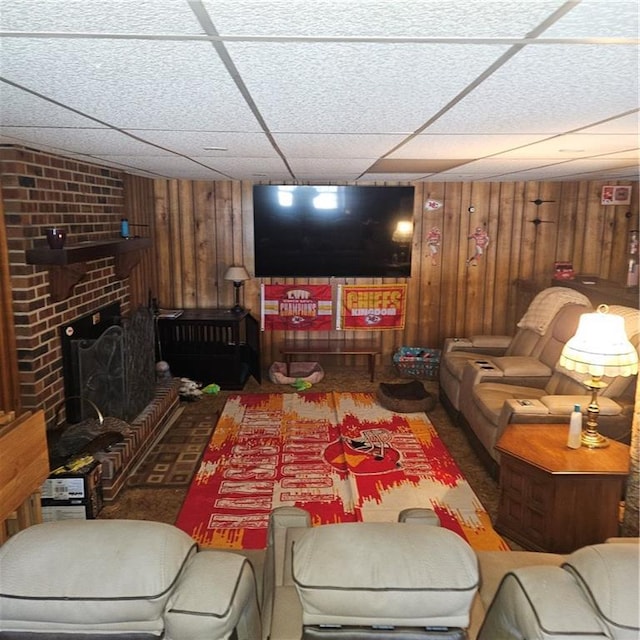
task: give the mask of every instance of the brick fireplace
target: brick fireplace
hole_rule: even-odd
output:
[[[0,149],[1,182],[9,253],[14,315],[19,364],[21,397],[23,409],[43,408],[48,427],[52,426],[56,407],[64,398],[61,347],[59,333],[60,327],[111,303],[119,303],[123,314],[130,313],[129,280],[118,280],[115,274],[113,258],[107,257],[88,262],[87,273],[66,299],[53,302],[49,287],[49,270],[45,267],[26,264],[25,250],[46,245],[45,230],[50,227],[60,227],[67,232],[66,244],[118,238],[120,218],[124,215],[124,198],[123,175],[120,171],[21,147],[2,145]]]
[[[137,303],[133,304],[132,278],[123,273],[121,256],[105,255],[106,251],[83,258],[87,267],[77,283],[62,295],[51,284],[53,269],[46,265],[27,263],[27,251],[47,247],[46,228],[57,227],[66,230],[66,247],[81,243],[107,243],[119,239],[121,217],[131,217],[124,185],[133,178],[117,170],[22,147],[0,144],[0,174],[7,240],[19,369],[22,410],[44,409],[48,430],[66,421],[65,411],[56,411],[65,398],[61,329],[114,304],[118,307],[122,316],[130,317],[139,303],[141,289],[150,293],[151,284],[143,277],[137,283]],[[106,501],[114,498],[126,481],[127,474],[174,414],[178,401],[179,379],[155,387],[155,395],[137,416],[131,418],[132,433],[103,457],[103,488]]]

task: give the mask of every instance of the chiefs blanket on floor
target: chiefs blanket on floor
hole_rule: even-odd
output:
[[[400,510],[412,507],[428,507],[436,512],[443,526],[457,532],[476,549],[508,549],[507,545],[493,529],[489,517],[424,413],[401,414],[383,409],[371,393],[308,393],[238,394],[229,397],[190,488],[176,523],[203,547],[259,549],[265,547],[269,513],[275,507],[284,505],[301,507],[310,512],[314,524],[354,521],[396,521]]]

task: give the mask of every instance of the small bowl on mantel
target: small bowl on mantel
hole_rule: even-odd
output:
[[[48,244],[51,249],[61,249],[64,247],[66,236],[66,230],[56,227],[46,229],[46,236]]]

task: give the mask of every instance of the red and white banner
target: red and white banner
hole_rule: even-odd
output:
[[[403,329],[405,324],[407,284],[389,284],[387,285],[339,285],[338,296],[339,310],[336,329],[341,330],[368,330]]]
[[[328,331],[332,329],[333,306],[332,291],[331,285],[321,285],[263,284],[261,288],[261,330],[321,330]]]

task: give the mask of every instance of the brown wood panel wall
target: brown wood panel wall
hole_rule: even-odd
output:
[[[410,300],[404,331],[314,333],[313,337],[355,338],[381,345],[385,362],[399,345],[440,346],[446,336],[480,333],[511,334],[534,292],[550,285],[554,260],[573,260],[575,272],[592,273],[624,284],[629,231],[638,228],[638,188],[635,182],[631,206],[601,206],[600,193],[604,182],[594,182],[416,183],[415,226],[412,275],[407,281]],[[157,279],[154,292],[163,306],[182,308],[229,306],[233,305],[233,286],[222,278],[228,265],[243,263],[252,274],[254,266],[253,245],[252,182],[201,182],[158,180],[153,182],[155,218],[154,231]],[[327,282],[319,279],[251,279],[244,287],[244,304],[259,316],[261,283],[280,282],[305,283]],[[285,337],[308,337],[307,333],[266,332],[261,335],[264,366],[279,358],[278,348]],[[485,228],[490,236],[489,247],[475,266],[466,262],[475,249],[471,235],[476,227]],[[441,251],[433,261],[427,243],[428,232],[435,226],[442,232]],[[379,283],[397,280],[332,279],[334,285],[344,282]],[[443,202],[441,209],[428,210],[423,207],[428,198]],[[534,204],[537,199],[550,202]]]
[[[137,236],[156,238],[154,233],[156,218],[154,203],[154,188],[153,181],[141,177],[124,174],[124,210],[130,224],[130,233]],[[140,305],[147,306],[158,290],[155,252],[153,248],[141,252],[141,260],[131,272],[129,279],[130,308],[134,309]]]

